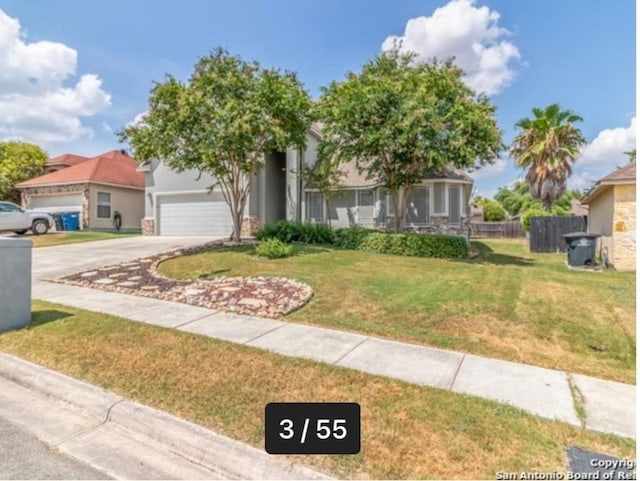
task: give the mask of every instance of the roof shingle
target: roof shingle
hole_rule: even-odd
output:
[[[110,184],[141,188],[145,187],[145,174],[136,171],[138,164],[136,160],[123,154],[119,150],[114,150],[75,164],[69,167],[19,183],[16,187],[21,188],[55,184],[87,182]]]

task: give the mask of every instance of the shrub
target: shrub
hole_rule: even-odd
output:
[[[468,247],[465,239],[461,237],[442,235],[406,234],[386,233],[371,233],[361,241],[359,248],[361,250],[379,253],[396,255],[424,257],[453,258],[465,257],[468,253]]]
[[[301,223],[284,220],[261,228],[256,234],[257,240],[263,240],[271,238],[275,238],[285,243],[298,242],[310,244],[329,244],[333,243],[334,237],[334,233],[332,229],[325,224]]]
[[[361,227],[351,227],[347,228],[339,228],[334,233],[334,240],[333,244],[337,247],[348,249],[358,249],[363,239],[375,232],[374,230]]]
[[[261,257],[265,257],[270,259],[283,258],[291,255],[293,251],[292,246],[286,244],[276,238],[268,238],[261,242],[255,249],[256,254]]]
[[[522,223],[525,231],[529,231],[531,218],[536,217],[542,217],[552,215],[547,211],[540,208],[533,208],[528,210],[523,214],[522,219]]]

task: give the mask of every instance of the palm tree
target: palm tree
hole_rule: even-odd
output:
[[[531,109],[535,117],[522,119],[515,124],[520,131],[513,141],[509,151],[515,160],[516,166],[529,169],[525,178],[533,197],[540,200],[546,210],[550,211],[554,201],[563,195],[566,189],[567,179],[572,174],[572,166],[580,153],[580,149],[586,142],[580,130],[572,124],[584,120],[571,110],[562,110],[558,104],[553,104],[543,109],[537,108]]]

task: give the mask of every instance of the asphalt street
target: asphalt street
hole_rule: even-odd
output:
[[[4,480],[33,479],[40,479],[44,480],[55,479],[81,480],[90,479],[111,479],[105,474],[48,447],[32,436],[0,417],[0,479]]]

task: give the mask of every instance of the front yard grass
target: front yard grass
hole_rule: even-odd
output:
[[[567,472],[565,447],[570,445],[635,460],[635,441],[591,432],[557,422],[541,419],[504,405],[473,397],[415,385],[305,360],[291,358],[204,337],[48,303],[34,302],[33,321],[27,329],[0,334],[0,350],[52,368],[137,401],[162,409],[263,449],[264,407],[267,402],[359,402],[362,410],[362,451],[356,456],[297,456],[290,459],[315,467],[340,478],[407,479],[431,478],[444,479],[495,479],[496,472],[553,471]]]
[[[561,254],[531,254],[525,251],[524,241],[488,240],[473,245],[481,255],[474,260],[450,260],[392,256],[315,246],[296,246],[296,255],[285,259],[269,260],[256,258],[251,247],[225,249],[171,259],[162,263],[158,270],[164,275],[174,278],[211,278],[217,276],[285,276],[308,283],[314,289],[314,296],[308,305],[286,317],[288,321],[319,325],[557,369],[635,384],[635,273],[574,271],[566,267],[566,256]]]
[[[33,242],[33,247],[46,247],[58,245],[76,243],[93,241],[114,239],[139,235],[139,233],[125,232],[110,232],[88,231],[63,231],[59,232],[54,232],[38,236],[28,236]]]

